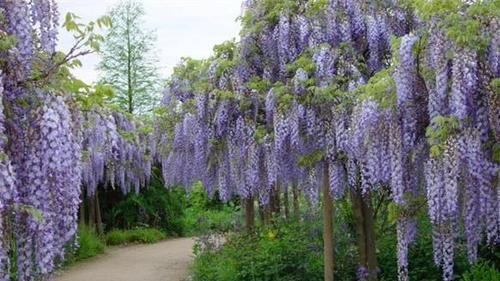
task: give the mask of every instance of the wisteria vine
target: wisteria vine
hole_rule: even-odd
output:
[[[235,195],[245,198],[257,196],[261,205],[267,204],[276,187],[299,186],[313,205],[319,200],[319,189],[326,168],[331,194],[336,198],[359,189],[364,195],[388,188],[397,210],[398,270],[400,280],[408,280],[408,250],[417,233],[416,214],[426,201],[432,225],[435,263],[443,269],[443,280],[452,280],[454,252],[461,235],[466,237],[468,256],[471,263],[477,259],[478,244],[485,238],[489,245],[499,242],[499,214],[498,159],[494,159],[492,142],[498,144],[498,97],[494,93],[494,81],[498,81],[498,17],[495,13],[475,14],[476,8],[495,4],[459,2],[455,7],[435,8],[431,2],[413,6],[401,5],[394,1],[284,1],[280,2],[247,0],[243,6],[241,41],[236,44],[229,42],[216,47],[214,56],[207,60],[182,62],[172,78],[165,96],[166,115],[158,119],[171,122],[170,129],[160,130],[163,148],[158,149],[167,185],[201,180],[210,194],[218,193],[224,201]],[[475,34],[464,40],[446,17],[450,14],[458,18],[454,23],[467,20],[482,24]],[[460,233],[460,224],[464,224],[464,233]]]

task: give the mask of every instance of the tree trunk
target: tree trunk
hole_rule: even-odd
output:
[[[250,198],[244,199],[245,217],[245,224],[246,230],[248,234],[252,234],[254,231],[254,202],[253,197],[248,197]]]
[[[275,189],[273,188],[272,187],[269,193],[269,201],[267,207],[269,219],[271,222],[272,217],[274,216],[276,203],[274,202],[276,201],[275,194]]]
[[[81,195],[81,201],[79,209],[79,224],[81,225],[85,225],[86,223],[86,210],[85,206],[86,194],[84,189],[83,188]]]
[[[95,230],[96,214],[95,197],[95,193],[93,196],[89,197],[87,197],[88,207],[88,214],[89,212],[88,221],[88,225],[91,229]]]
[[[324,281],[333,281],[334,279],[333,239],[333,199],[329,191],[329,185],[328,168],[325,164],[323,179],[322,187],[323,199],[323,218],[324,228],[323,232],[324,248]]]
[[[290,219],[289,200],[289,186],[287,185],[286,184],[283,196],[284,200],[283,201],[284,208],[286,221]]]
[[[96,230],[99,235],[102,235],[104,232],[102,220],[101,211],[98,193],[98,190],[96,190],[95,193],[95,205],[96,223]]]
[[[280,200],[281,190],[281,184],[278,182],[275,187],[275,203],[274,210],[276,219],[277,218],[279,218],[281,213],[281,204]]]
[[[377,276],[378,266],[376,254],[375,239],[375,235],[373,215],[373,211],[371,207],[371,201],[369,195],[364,199],[359,189],[351,192],[352,209],[353,209],[355,227],[359,261],[359,265],[365,268],[367,271],[369,281],[377,281]]]
[[[299,192],[298,187],[299,186],[295,185],[292,187],[293,199],[293,205],[294,217],[298,222],[300,219],[300,211]]]
[[[260,204],[259,203],[258,209],[260,221],[261,225],[266,225],[266,221],[265,206]]]
[[[376,281],[378,273],[378,264],[376,250],[376,242],[375,227],[373,210],[369,194],[368,196],[363,202],[363,206],[366,236],[367,254],[367,262],[369,273],[369,281]]]

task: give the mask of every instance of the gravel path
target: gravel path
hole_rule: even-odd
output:
[[[150,245],[137,245],[120,248],[111,248],[102,256],[85,261],[67,269],[63,272],[59,273],[54,281],[182,281],[187,279],[188,275],[188,268],[192,259],[192,248],[194,241],[189,238],[184,238],[180,239],[174,239]]]

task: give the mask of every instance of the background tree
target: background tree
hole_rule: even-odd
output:
[[[154,53],[154,49],[156,38],[154,32],[145,29],[143,19],[145,15],[144,7],[140,2],[132,1],[122,1],[110,10],[109,15],[113,21],[113,26],[109,30],[101,54],[101,60],[98,66],[101,82],[112,85],[116,91],[111,101],[130,113],[145,113],[150,111],[158,100],[159,78],[157,63],[158,59]]]

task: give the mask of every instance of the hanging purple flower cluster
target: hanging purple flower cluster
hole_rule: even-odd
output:
[[[7,218],[12,203],[16,201],[15,184],[15,175],[6,151],[5,152],[7,137],[5,134],[5,119],[3,103],[0,102],[0,280],[9,280],[10,261],[8,253],[9,253],[9,241],[4,238],[8,235],[6,227],[7,223],[4,218]],[[0,69],[0,101],[3,100],[4,91],[3,82],[3,75]]]
[[[73,119],[68,107],[62,97],[50,94],[40,93],[39,95],[45,100],[45,104],[37,110],[35,120],[37,127],[33,128],[30,149],[30,156],[26,163],[26,168],[30,171],[26,179],[32,184],[22,187],[18,187],[18,191],[21,195],[21,202],[36,209],[40,214],[41,218],[31,217],[21,218],[26,225],[22,229],[23,236],[18,238],[17,245],[18,249],[33,251],[36,276],[48,277],[54,271],[54,258],[64,259],[64,245],[71,240],[76,232],[77,220],[77,213],[80,200],[80,141],[73,131]],[[20,252],[24,258],[18,259],[18,270],[26,274],[25,278],[30,278],[30,269],[33,265],[27,253]]]
[[[100,184],[114,188],[119,187],[124,194],[128,193],[132,190],[139,192],[140,188],[146,186],[151,175],[154,147],[153,135],[149,132],[145,124],[135,121],[123,113],[110,111],[103,108],[93,108],[85,113],[83,128],[83,162],[82,177],[87,196],[92,196]]]

